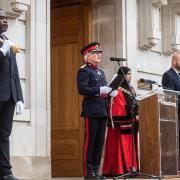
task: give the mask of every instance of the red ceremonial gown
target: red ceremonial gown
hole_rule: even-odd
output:
[[[105,154],[104,158],[103,169],[102,171],[103,175],[109,175],[111,176],[118,175],[126,173],[130,171],[132,166],[132,116],[128,114],[125,107],[126,103],[126,101],[125,97],[123,93],[119,88],[118,90],[118,94],[114,99],[112,105],[112,114],[114,125],[114,129],[112,128],[110,120],[108,123],[108,128],[106,141],[105,148]],[[136,125],[135,132],[135,136],[134,141],[135,139],[134,152],[134,166],[138,171],[138,167],[137,146],[137,127]]]

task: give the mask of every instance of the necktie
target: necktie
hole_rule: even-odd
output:
[[[2,34],[0,34],[0,39],[5,40],[6,40],[6,37]],[[10,51],[11,50],[7,51],[6,56],[10,57]],[[1,42],[0,41],[0,43],[1,43]]]
[[[0,34],[0,48],[3,44],[2,40],[4,40],[4,38],[2,34]]]
[[[4,38],[3,34],[0,34],[0,38],[4,40]]]

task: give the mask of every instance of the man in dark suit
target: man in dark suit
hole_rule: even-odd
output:
[[[22,114],[23,108],[23,97],[20,83],[18,69],[15,55],[13,51],[14,44],[9,40],[7,39],[3,33],[7,30],[8,26],[8,24],[6,16],[3,10],[1,8],[0,11],[0,43],[1,41],[0,48],[0,180],[16,180],[16,177],[12,174],[10,161],[9,144],[9,137],[11,133],[12,129],[13,116],[16,105],[16,113],[18,114]]]
[[[172,67],[167,71],[163,74],[162,80],[162,84],[165,88],[177,91],[180,91],[180,74],[179,76],[180,70],[180,53],[177,53],[172,56]]]
[[[100,62],[102,54],[102,50],[99,47],[99,42],[93,42],[88,44],[81,49],[81,53],[84,57],[85,63],[79,70],[77,74],[77,85],[79,94],[83,95],[83,99],[82,106],[83,110],[82,114],[85,120],[85,133],[84,156],[84,173],[85,179],[95,179],[100,178],[98,171],[100,163],[102,150],[103,146],[106,127],[108,114],[108,107],[107,96],[111,89],[112,88],[107,87],[107,84],[104,72],[98,66]]]
[[[167,71],[163,74],[162,80],[162,84],[165,89],[173,90],[176,91],[180,91],[180,73],[179,75],[180,71],[180,53],[175,53],[172,57],[172,67]],[[179,138],[180,136],[180,94],[178,97],[178,112],[179,128]],[[180,146],[180,137],[179,139],[179,148]],[[179,149],[179,156],[180,154],[180,147]],[[179,163],[180,165],[180,160]]]

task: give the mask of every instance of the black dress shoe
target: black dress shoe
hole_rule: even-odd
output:
[[[108,178],[102,175],[98,174],[95,176],[99,179],[106,179]]]
[[[92,173],[88,175],[84,178],[85,180],[92,179],[100,179],[93,173]]]
[[[0,176],[0,180],[18,180],[13,174],[9,174],[11,175]]]

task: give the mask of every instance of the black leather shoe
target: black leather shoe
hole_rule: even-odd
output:
[[[102,175],[98,174],[95,176],[99,179],[105,179],[108,178]]]
[[[9,174],[11,175],[0,176],[0,180],[18,180],[13,174]]]
[[[90,173],[92,174],[88,174],[84,179],[86,180],[91,179],[99,179],[94,173]]]

